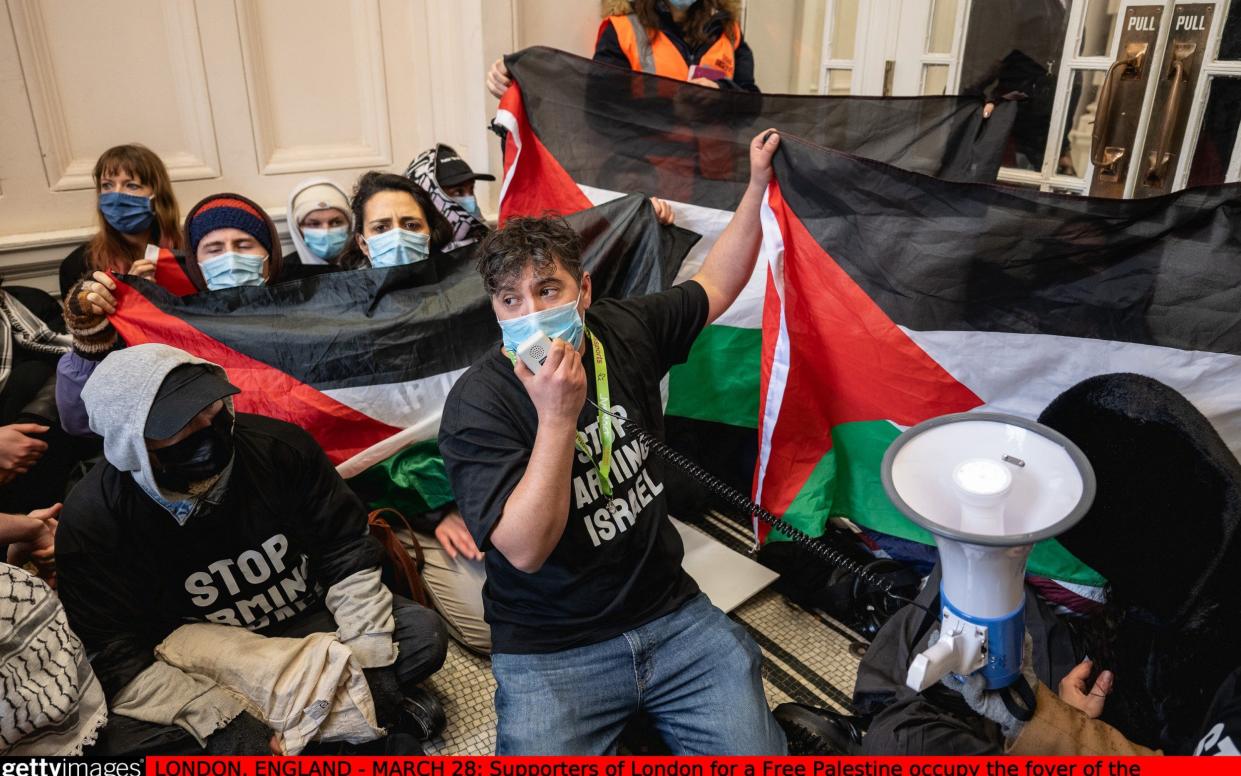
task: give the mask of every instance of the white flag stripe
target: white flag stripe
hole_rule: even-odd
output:
[[[336,468],[342,477],[349,478],[386,459],[408,446],[437,436],[446,398],[453,384],[466,371],[465,368],[412,381],[325,390],[323,394],[378,421],[402,430],[339,464]]]
[[[784,255],[783,237],[773,211],[770,206],[767,191],[764,195],[761,208],[762,240],[760,251],[760,262],[766,275],[769,268],[774,289],[780,300],[779,328],[763,411],[759,419],[760,438],[758,468],[754,497],[755,501],[761,504],[767,468],[770,456],[772,439],[782,406],[783,395],[787,382],[790,360],[790,342],[784,306],[785,293],[783,267]]]
[[[1091,376],[1120,372],[1137,373],[1159,380],[1180,392],[1205,415],[1235,454],[1241,454],[1241,401],[1236,390],[1241,381],[1241,357],[1222,354],[1108,340],[1047,335],[973,331],[916,331],[901,327],[913,341],[948,372],[984,400],[986,410],[1010,413],[1034,419],[1064,390]]]

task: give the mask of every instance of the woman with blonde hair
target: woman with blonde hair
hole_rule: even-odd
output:
[[[754,57],[741,32],[739,4],[736,0],[604,0],[604,18],[599,28],[593,60],[697,84],[704,87],[759,91],[754,78]],[[511,83],[511,76],[500,58],[492,66],[487,76],[487,87],[495,97],[500,98]]]
[[[59,267],[59,283],[62,297],[66,297],[73,286],[96,271],[111,271],[153,278],[159,249],[180,249],[182,241],[179,226],[179,213],[168,172],[156,153],[139,144],[112,146],[97,159],[93,174],[97,197],[98,230],[94,236],[71,252]]]

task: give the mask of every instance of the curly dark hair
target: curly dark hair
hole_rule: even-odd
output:
[[[343,269],[358,269],[370,267],[369,260],[358,244],[358,236],[363,238],[365,208],[370,199],[377,194],[386,191],[400,191],[408,193],[422,210],[430,229],[430,249],[433,254],[437,253],[452,240],[452,228],[436,208],[429,194],[420,186],[404,176],[372,170],[365,173],[356,182],[351,199],[354,231],[345,251],[337,262]]]
[[[580,283],[583,274],[581,264],[582,243],[578,233],[560,216],[543,217],[518,217],[509,219],[502,228],[487,235],[480,243],[477,254],[477,269],[482,276],[487,294],[494,295],[508,281],[520,276],[527,266],[533,265],[539,271],[553,271],[557,263]]]

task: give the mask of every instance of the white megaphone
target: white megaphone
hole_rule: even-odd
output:
[[[1095,491],[1094,471],[1080,449],[1060,433],[1028,419],[996,413],[959,413],[929,420],[907,429],[889,446],[882,463],[881,479],[891,501],[901,512],[935,536],[942,571],[939,639],[912,660],[905,684],[919,693],[951,672],[963,677],[981,671],[990,690],[1009,686],[1020,676],[1024,634],[1024,575],[1027,558],[1035,542],[1056,536],[1075,524],[1091,506]]]

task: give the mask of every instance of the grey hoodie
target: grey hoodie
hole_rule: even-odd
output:
[[[180,524],[190,515],[185,496],[160,488],[155,479],[143,432],[149,412],[162,382],[175,367],[190,364],[203,364],[227,380],[227,375],[221,367],[164,344],[142,344],[113,352],[99,364],[82,390],[82,397],[89,420],[90,430],[104,438],[104,452],[106,460],[119,470],[131,473],[136,483],[153,499],[165,507]],[[233,412],[232,398],[225,398],[227,410]]]
[[[129,474],[146,495],[172,513],[183,526],[190,513],[184,495],[164,491],[156,484],[143,433],[148,414],[161,384],[171,369],[186,364],[203,364],[227,377],[221,367],[164,344],[142,344],[111,353],[99,364],[81,392],[92,431],[104,437],[105,458],[116,470]],[[106,564],[118,556],[106,546],[116,538],[108,530],[125,515],[100,516],[102,478],[87,478],[67,500],[63,525],[64,596],[72,621],[75,611],[85,608],[98,632],[81,630],[85,643],[114,641],[124,647],[110,649],[112,671],[102,675],[119,675],[134,650],[131,630],[140,623],[110,621],[114,611],[105,600],[114,589],[100,583],[100,568],[120,576],[121,570]],[[147,666],[109,699],[113,713],[156,724],[177,725],[191,733],[200,743],[243,710],[238,698],[199,675],[189,674],[158,660]],[[382,584],[380,567],[369,565],[369,550],[353,550],[333,560],[338,565],[364,567],[328,585],[322,601],[338,624],[337,638],[350,649],[361,668],[390,666],[396,658],[391,594]],[[278,421],[243,415],[254,428]],[[335,510],[319,517],[331,520],[342,516],[340,499],[336,499]],[[357,528],[363,538],[369,535],[359,514]],[[270,430],[258,433],[254,438],[272,439]],[[363,539],[360,547],[375,540]]]

